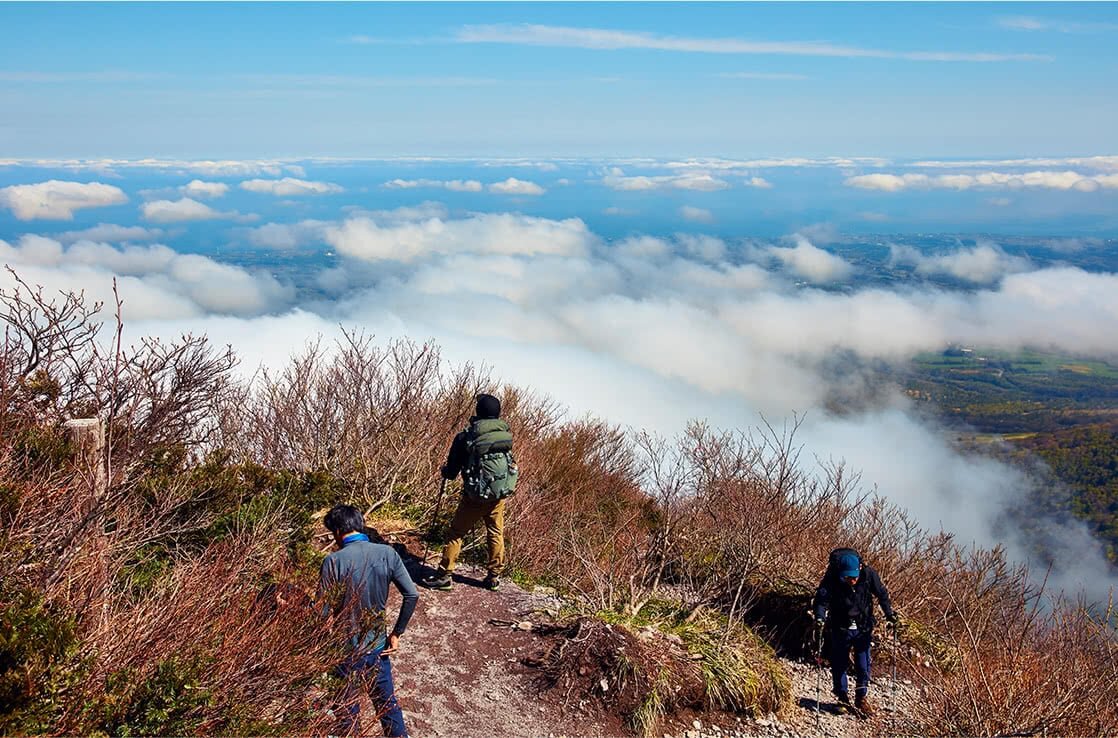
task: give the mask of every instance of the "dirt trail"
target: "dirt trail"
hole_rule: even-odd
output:
[[[485,571],[465,565],[455,572],[456,583],[451,593],[422,589],[419,605],[393,664],[397,690],[412,738],[446,737],[463,738],[601,738],[632,735],[618,716],[601,711],[594,705],[571,702],[558,690],[543,690],[537,672],[522,661],[540,654],[548,644],[528,623],[547,624],[559,602],[547,592],[530,593],[506,581],[499,592],[491,592],[479,586]],[[724,713],[687,714],[665,721],[656,733],[667,738],[713,738],[811,736],[861,736],[890,734],[890,679],[883,671],[877,675],[872,692],[880,713],[869,721],[834,714],[827,673],[823,675],[821,691],[823,706],[816,730],[816,671],[811,665],[783,660],[793,682],[794,706],[781,720],[771,715],[753,719]],[[914,687],[898,682],[897,705],[902,713],[915,697]],[[412,559],[408,566],[416,580],[431,571]]]
[[[879,712],[870,719],[864,720],[852,715],[840,715],[835,712],[835,701],[830,691],[830,673],[825,668],[821,674],[813,665],[786,659],[780,659],[792,681],[793,707],[781,718],[772,715],[740,719],[724,713],[710,713],[692,716],[690,722],[677,720],[670,728],[666,726],[663,734],[668,738],[739,738],[758,736],[769,738],[788,738],[792,736],[809,736],[813,738],[829,738],[849,736],[875,736],[896,735],[891,722],[891,708],[895,702],[897,714],[903,714],[916,698],[916,689],[910,684],[898,678],[895,695],[891,690],[892,680],[883,670],[873,679],[870,695]],[[817,678],[820,709],[816,710]]]
[[[485,571],[462,566],[454,573],[457,581],[451,593],[421,589],[419,604],[393,664],[397,690],[412,737],[453,736],[457,738],[493,738],[503,736],[583,736],[597,738],[626,734],[622,725],[614,716],[583,712],[578,705],[566,705],[562,694],[541,690],[536,671],[522,664],[522,660],[538,654],[546,644],[532,631],[519,629],[516,624],[549,621],[548,615],[539,611],[556,605],[547,594],[531,594],[506,581],[499,592],[490,592],[479,585]],[[412,563],[413,576],[423,573]],[[491,621],[512,623],[495,625]]]

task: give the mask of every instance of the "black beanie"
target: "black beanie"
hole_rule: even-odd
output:
[[[500,418],[501,404],[499,399],[489,394],[478,394],[476,404],[476,416],[480,418]]]

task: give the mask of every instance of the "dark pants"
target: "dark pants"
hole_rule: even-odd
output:
[[[872,630],[863,631],[842,629],[844,630],[831,630],[831,642],[830,659],[833,682],[833,690],[836,695],[848,695],[847,673],[851,666],[851,649],[854,653],[854,663],[856,682],[856,694],[864,696],[868,690],[870,679],[871,661],[870,652],[872,640]]]
[[[340,665],[336,669],[336,675],[345,679],[347,683],[342,698],[342,709],[348,713],[342,720],[341,729],[346,733],[361,735],[359,716],[358,695],[362,689],[367,690],[383,730],[383,735],[397,737],[407,736],[402,711],[395,695],[390,658],[381,656],[382,649],[378,649]]]

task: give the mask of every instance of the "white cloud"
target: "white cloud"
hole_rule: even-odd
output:
[[[889,214],[873,211],[864,211],[856,214],[859,219],[869,222],[885,222],[890,220]]]
[[[533,182],[510,177],[504,181],[493,183],[488,186],[489,191],[497,194],[518,195],[543,195],[546,191],[544,188]]]
[[[468,43],[497,43],[606,50],[641,49],[697,53],[726,54],[769,54],[834,57],[902,59],[919,61],[974,62],[1031,61],[1048,60],[1047,56],[1032,54],[900,51],[847,46],[819,42],[757,41],[729,38],[690,38],[649,33],[607,29],[552,26],[533,24],[466,25],[457,34],[458,41]]]
[[[151,229],[140,226],[125,226],[101,223],[93,227],[78,231],[71,231],[62,233],[55,236],[61,243],[72,243],[84,240],[98,242],[150,241],[160,238],[164,235],[164,231],[160,229]]]
[[[389,260],[408,262],[433,254],[452,254],[457,252],[503,254],[548,254],[577,256],[586,253],[596,239],[581,219],[553,220],[508,214],[480,214],[467,219],[446,221],[437,218],[396,224],[382,224],[369,217],[351,218],[341,225],[328,227],[325,239],[341,253],[355,258],[372,261]]]
[[[543,161],[523,159],[495,159],[495,160],[480,161],[480,166],[490,168],[494,167],[503,168],[512,167],[529,168],[533,168],[543,172],[553,172],[559,170],[559,166],[553,161]]]
[[[1086,175],[1073,171],[1033,171],[1021,173],[983,172],[975,174],[948,174],[932,176],[919,173],[892,174],[878,173],[848,177],[844,183],[848,186],[864,189],[892,192],[908,189],[951,189],[959,191],[973,189],[1023,189],[1027,188],[1068,190],[1091,192],[1101,189],[1118,189],[1118,175]]]
[[[188,198],[183,198],[176,201],[159,200],[141,204],[141,213],[144,218],[152,222],[165,223],[233,218],[239,215],[234,212],[222,212],[215,210],[209,206]]]
[[[14,248],[0,240],[0,260],[10,264],[25,280],[57,290],[83,291],[89,300],[112,304],[112,284],[114,277],[118,280],[126,320],[189,318],[210,314],[253,316],[285,308],[294,297],[294,290],[266,274],[255,274],[196,255],[182,255],[163,245],[114,247],[102,243],[80,242],[66,249],[56,240],[31,235],[24,236]],[[7,281],[7,275],[0,275],[0,283]]]
[[[1043,241],[1043,245],[1050,249],[1059,253],[1071,254],[1081,252],[1085,250],[1103,248],[1107,244],[1103,239],[1095,238],[1056,238]]]
[[[433,201],[425,201],[415,206],[401,206],[393,209],[355,212],[351,215],[357,216],[362,215],[372,218],[381,224],[389,223],[393,224],[428,220],[433,218],[438,219],[446,219],[449,214],[447,207],[441,203]]]
[[[288,177],[276,180],[255,179],[242,182],[240,188],[251,192],[269,194],[282,197],[289,197],[303,195],[330,194],[344,192],[344,188],[334,183],[310,181]]]
[[[802,235],[793,235],[794,247],[770,247],[768,252],[775,257],[792,273],[814,284],[824,284],[845,281],[853,274],[853,267],[846,261],[840,257],[817,247]]]
[[[303,177],[302,167],[297,164],[274,160],[177,160],[147,158],[143,159],[28,159],[14,160],[16,164],[38,167],[79,171],[94,171],[110,173],[120,169],[133,169],[163,171],[170,171],[182,174],[196,174],[204,176],[243,176],[264,175],[279,176],[286,171]]]
[[[945,275],[976,284],[990,284],[1011,273],[1030,271],[1035,268],[1029,259],[1008,254],[994,243],[982,242],[970,248],[961,248],[948,253],[934,254],[924,254],[913,247],[890,245],[890,263],[914,266],[916,273],[924,276]]]
[[[679,208],[679,213],[684,219],[696,222],[705,223],[711,223],[715,220],[711,211],[706,209],[686,205]]]
[[[382,185],[388,189],[442,188],[452,191],[465,192],[481,192],[483,188],[482,182],[475,180],[440,180],[420,179],[414,180],[394,179]]]
[[[623,171],[618,168],[614,168],[602,179],[602,183],[613,190],[622,191],[643,191],[663,189],[678,189],[696,191],[715,191],[730,188],[730,184],[707,173],[697,172],[689,172],[677,175],[653,176],[625,176]]]
[[[988,160],[960,160],[956,161],[928,160],[915,162],[912,166],[927,168],[946,168],[957,169],[990,168],[1076,167],[1082,169],[1118,172],[1118,156],[1100,156],[1082,157],[1002,159]]]
[[[229,185],[224,183],[212,182],[207,182],[195,179],[178,189],[185,196],[189,198],[196,198],[207,199],[223,197],[229,191]]]
[[[0,204],[10,209],[17,219],[26,221],[35,219],[72,220],[74,210],[109,206],[125,203],[128,199],[124,192],[117,187],[100,183],[84,183],[67,181],[49,180],[42,183],[10,186],[0,189]]]
[[[857,166],[872,167],[887,166],[890,160],[874,157],[835,157],[815,158],[791,157],[789,158],[776,158],[740,160],[717,158],[696,158],[664,162],[662,166],[669,169],[691,169],[721,171],[738,171],[754,169],[782,168],[829,167],[845,168]]]
[[[916,174],[899,175],[882,173],[862,175],[847,178],[844,183],[848,186],[864,189],[878,190],[890,192],[898,191],[919,184],[925,184],[929,179],[926,175]]]
[[[289,250],[312,243],[324,243],[324,237],[326,229],[330,224],[324,221],[308,220],[293,224],[287,224],[269,223],[249,230],[247,235],[248,239],[253,245],[280,250]]]
[[[1024,31],[1054,31],[1062,33],[1093,33],[1118,31],[1118,23],[1069,21],[1031,16],[1007,16],[998,19],[998,25],[1004,29]]]

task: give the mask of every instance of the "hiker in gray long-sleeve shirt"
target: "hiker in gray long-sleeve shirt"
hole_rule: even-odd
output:
[[[325,515],[324,525],[333,533],[338,550],[326,557],[321,568],[318,595],[324,615],[348,618],[351,657],[337,668],[337,674],[348,681],[344,699],[349,715],[343,726],[345,733],[354,730],[359,735],[357,692],[358,684],[366,684],[386,736],[407,736],[403,715],[395,695],[389,655],[398,652],[400,637],[404,632],[418,602],[417,590],[398,553],[390,546],[369,542],[361,512],[351,505],[337,505]],[[386,608],[389,594],[389,581],[394,584],[404,598],[392,631],[387,630]]]

